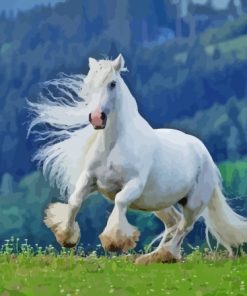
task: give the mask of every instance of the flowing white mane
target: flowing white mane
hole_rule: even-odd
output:
[[[63,74],[58,78],[44,83],[42,92],[39,96],[37,103],[28,102],[30,110],[34,116],[29,127],[28,134],[34,134],[37,140],[44,143],[35,155],[33,160],[38,161],[39,166],[43,168],[43,174],[50,182],[52,186],[56,185],[60,189],[61,198],[65,200],[72,193],[82,169],[84,153],[87,142],[94,131],[93,127],[89,123],[88,117],[94,103],[90,98],[90,89],[101,85],[110,79],[113,74],[112,61],[108,60],[102,60],[89,66],[90,70],[87,76],[79,75],[67,75]],[[124,67],[121,71],[127,70]]]

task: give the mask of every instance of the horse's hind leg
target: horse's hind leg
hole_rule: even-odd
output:
[[[159,211],[154,212],[155,215],[163,222],[165,227],[165,231],[163,234],[163,241],[168,242],[173,236],[182,217],[181,213],[173,206],[170,207],[166,208],[165,208]],[[157,240],[155,239],[153,242],[154,242]]]
[[[135,263],[140,264],[147,264],[157,262],[161,262],[166,263],[175,262],[180,259],[181,255],[180,254],[181,249],[181,245],[185,236],[192,230],[194,223],[202,209],[203,208],[193,210],[184,206],[182,218],[179,223],[177,228],[172,238],[168,242],[166,237],[164,236],[161,241],[158,247],[152,252],[145,255],[141,256],[137,259]]]
[[[211,162],[205,162],[203,168],[199,172],[188,195],[177,202],[180,204],[182,211],[182,218],[179,223],[177,228],[172,238],[168,242],[165,236],[162,239],[158,247],[152,252],[141,257],[137,258],[136,263],[145,264],[156,262],[172,262],[176,261],[181,258],[180,252],[182,243],[186,235],[191,231],[196,220],[200,217],[202,213],[209,201],[212,196],[215,185],[215,180],[214,167],[211,166]]]
[[[154,212],[157,218],[158,218],[163,222],[165,227],[165,231],[158,237],[153,240],[150,245],[151,245],[157,240],[158,240],[161,236],[162,240],[159,246],[164,244],[171,240],[176,232],[177,228],[179,224],[182,219],[182,215],[174,206],[170,206],[172,207],[165,208],[161,210]],[[141,255],[141,256],[137,258],[136,263],[139,264],[147,264],[153,262],[156,257],[157,252],[159,249],[159,247],[154,250],[154,251],[147,254]]]
[[[179,223],[177,228],[172,238],[168,242],[165,236],[162,239],[158,247],[152,252],[148,254],[139,257],[136,261],[137,264],[148,264],[154,262],[164,262],[162,263],[171,262],[175,262],[180,259],[181,245],[185,237],[192,229],[195,222],[205,208],[206,204],[207,204],[208,196],[212,195],[212,191],[211,187],[207,183],[207,187],[196,186],[188,197],[188,198],[181,200],[182,214],[182,218]]]

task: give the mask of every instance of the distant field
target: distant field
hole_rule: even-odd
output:
[[[22,254],[17,255],[3,254],[0,255],[0,296],[15,295],[43,295],[41,296],[72,295],[102,296],[109,295],[179,295],[183,296],[188,295],[193,296],[212,295],[216,296],[221,295],[246,295],[247,271],[247,257],[245,256],[235,260],[225,259],[202,259],[200,251],[196,251],[188,256],[185,262],[173,264],[155,264],[147,266],[137,266],[132,263],[131,257],[114,257],[110,259],[105,257],[98,258],[94,255],[85,258],[62,254],[58,256]]]
[[[228,40],[214,44],[209,45],[205,46],[205,52],[210,56],[212,56],[216,48],[220,50],[221,54],[225,56],[226,59],[230,59],[228,60],[231,61],[231,57],[233,53],[234,53],[239,60],[246,60],[247,39],[247,36],[243,35],[245,36],[239,36],[239,37]],[[188,52],[182,52],[175,55],[175,60],[176,62],[185,63],[188,56]]]

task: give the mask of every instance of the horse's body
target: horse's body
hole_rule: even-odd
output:
[[[132,179],[135,174],[143,170],[145,165],[146,175],[144,171],[142,177],[145,184],[144,189],[140,197],[129,206],[132,208],[148,211],[156,211],[162,208],[167,208],[189,194],[193,186],[196,179],[200,174],[203,167],[203,161],[207,159],[206,151],[202,143],[196,138],[176,130],[164,129],[162,130],[152,130],[152,135],[150,135],[150,142],[146,140],[146,135],[142,135],[145,143],[138,142],[141,146],[135,145],[136,152],[132,150],[125,138],[116,145],[109,153],[106,162],[102,162],[96,170],[97,185],[97,189],[103,193],[108,199],[114,199],[115,193],[119,192],[125,183]],[[138,151],[141,151],[141,155],[138,155]],[[177,146],[179,150],[173,148]],[[129,174],[133,170],[133,175]]]
[[[218,171],[208,151],[199,139],[176,130],[166,129],[154,130],[140,115],[135,101],[119,74],[123,66],[123,60],[120,55],[115,61],[97,61],[91,59],[90,71],[85,80],[87,86],[91,95],[87,105],[81,109],[83,115],[88,116],[92,125],[88,125],[85,129],[83,142],[80,133],[69,134],[68,138],[58,143],[51,142],[50,146],[44,148],[37,157],[44,162],[44,169],[50,168],[50,175],[60,184],[70,180],[70,187],[71,193],[68,201],[68,205],[59,203],[52,204],[47,211],[45,222],[54,232],[58,241],[64,246],[73,246],[78,242],[80,235],[79,225],[74,221],[82,202],[94,191],[98,190],[107,198],[114,201],[115,205],[106,227],[100,237],[103,247],[109,250],[127,249],[135,246],[135,242],[139,236],[138,230],[127,222],[126,215],[127,208],[131,208],[148,211],[152,211],[166,224],[166,230],[158,248],[151,253],[140,257],[137,262],[144,263],[155,261],[171,261],[180,257],[180,247],[184,237],[192,228],[194,223],[199,216],[204,216],[208,227],[212,233],[232,254],[231,246],[241,244],[247,240],[247,227],[242,218],[233,212],[227,204],[220,189],[220,179]],[[70,124],[63,124],[61,106],[57,105],[31,105],[38,115],[35,123],[46,122],[56,127],[60,126],[66,135]],[[182,207],[182,214],[172,206],[177,203]],[[79,172],[71,177],[73,169]],[[66,112],[67,106],[62,106]],[[79,107],[75,103],[74,108]],[[71,116],[76,113],[71,112]]]

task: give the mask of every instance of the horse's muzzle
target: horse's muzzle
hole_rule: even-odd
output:
[[[103,129],[105,128],[107,119],[107,115],[103,112],[93,112],[89,114],[89,122],[93,125],[94,129]]]

